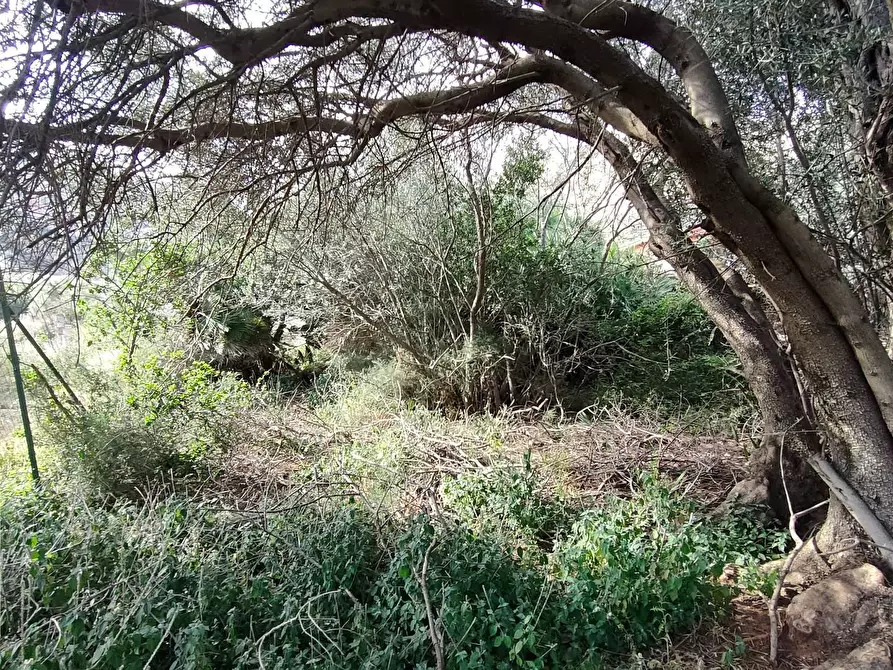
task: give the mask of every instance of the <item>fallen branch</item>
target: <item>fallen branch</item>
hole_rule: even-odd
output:
[[[256,647],[256,652],[258,663],[260,670],[266,670],[266,668],[262,658],[262,647],[266,638],[277,631],[290,625],[301,618],[300,611],[298,614],[288,619],[281,622],[262,635],[258,640]]]
[[[810,465],[865,532],[879,552],[883,560],[889,569],[893,570],[893,537],[853,487],[839,474],[831,463],[819,455],[810,455],[807,460]]]
[[[796,513],[791,513],[788,526],[791,535],[795,542],[795,547],[788,555],[778,575],[778,580],[768,605],[770,624],[770,646],[769,661],[774,664],[777,658],[778,636],[778,602],[784,586],[785,580],[790,572],[794,562],[805,544],[797,532],[796,525],[798,519],[828,504],[830,499]],[[789,510],[791,508],[790,499],[788,495]],[[784,484],[784,476],[782,471],[782,480]],[[787,486],[785,492],[787,496]]]
[[[777,662],[779,628],[778,615],[778,602],[782,592],[786,578],[790,572],[794,562],[805,544],[797,530],[797,523],[800,518],[830,503],[830,498],[805,510],[795,513],[787,485],[784,460],[784,451],[785,445],[784,436],[782,436],[779,457],[781,480],[789,512],[788,530],[795,544],[794,548],[788,555],[779,573],[777,582],[768,604],[768,611],[770,623],[770,647],[769,660],[773,665]]]
[[[306,610],[307,617],[326,638],[330,643],[334,644],[330,637],[323,631],[310,614],[309,611],[310,605],[317,600],[331,595],[340,594],[347,595],[355,605],[359,606],[361,604],[354,594],[347,589],[342,588],[318,594],[310,599],[302,606],[297,614],[281,622],[262,635],[258,640],[256,644],[256,652],[258,663],[260,670],[265,670],[265,665],[262,656],[262,649],[265,639],[276,632],[291,625],[296,622],[300,623],[303,631],[309,636],[310,634],[303,625],[303,618],[301,612]]]
[[[13,314],[12,318],[21,333],[31,345],[34,350],[40,357],[50,371],[60,383],[70,398],[73,404],[77,407],[79,411],[85,411],[85,408],[73,389],[34,337],[17,316]]]
[[[2,275],[0,275],[0,311],[2,315],[7,337],[8,355],[12,369],[16,394],[21,415],[22,424],[31,470],[32,480],[39,484],[40,478],[25,391],[15,339],[12,327],[13,321],[13,314],[9,304],[8,297]]]
[[[64,406],[49,381],[36,365],[28,363],[25,364],[31,368],[37,378],[44,386],[51,400],[54,404],[63,414],[70,423],[75,424],[76,421],[70,410]]]
[[[445,670],[445,665],[444,652],[442,638],[439,631],[439,623],[435,615],[427,585],[427,575],[429,556],[436,543],[436,538],[431,541],[425,552],[420,573],[413,569],[417,580],[419,582],[425,606],[428,623],[430,639],[434,648],[436,663],[436,670]]]

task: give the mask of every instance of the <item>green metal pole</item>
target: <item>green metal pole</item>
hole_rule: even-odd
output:
[[[9,353],[22,420],[23,427],[31,469],[32,478],[37,483],[40,479],[34,444],[20,364],[13,331],[13,318],[9,304],[2,273],[0,273],[0,305],[7,335]]]

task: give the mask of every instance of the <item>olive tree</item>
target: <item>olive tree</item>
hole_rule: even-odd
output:
[[[20,249],[48,249],[45,257],[58,260],[100,234],[110,211],[151,206],[154,183],[165,174],[189,180],[206,209],[237,202],[248,221],[238,232],[244,246],[296,215],[324,220],[333,208],[347,206],[408,156],[387,151],[394,137],[415,137],[419,160],[426,137],[445,137],[478,124],[527,124],[571,136],[599,151],[623,180],[628,198],[651,233],[651,249],[671,263],[736,349],[764,416],[765,440],[754,470],[777,501],[784,500],[781,464],[785,464],[792,506],[801,506],[817,495],[808,470],[816,470],[834,491],[827,521],[816,545],[821,551],[852,536],[851,514],[877,545],[890,545],[893,516],[893,365],[859,298],[795,209],[760,181],[753,170],[721,78],[695,34],[660,12],[624,0],[289,0],[258,7],[241,0],[202,0],[191,4],[144,0],[54,0],[6,17],[3,37],[14,76],[4,81],[2,120],[6,178],[0,206]],[[747,278],[718,265],[689,241],[679,212],[669,206],[636,157],[663,155],[678,175],[711,236],[745,267]],[[663,84],[644,63],[656,58],[676,74]]]

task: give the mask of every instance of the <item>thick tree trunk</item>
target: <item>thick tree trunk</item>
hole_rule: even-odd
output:
[[[565,49],[549,39],[554,53],[566,58],[607,86],[617,86],[617,96],[649,130],[684,172],[693,201],[712,219],[720,236],[740,257],[776,307],[793,350],[828,429],[828,446],[835,464],[855,486],[888,528],[893,528],[893,500],[888,494],[893,484],[893,366],[856,297],[793,211],[766,190],[749,174],[738,156],[726,157],[710,135],[687,114],[679,114],[660,87],[621,58],[614,58],[597,39],[588,40],[588,49],[577,43]],[[702,123],[712,115],[716,128],[725,116],[725,101],[715,93],[716,75],[707,64],[696,72],[702,86],[688,86],[693,112]],[[573,14],[576,3],[566,2],[559,10],[574,21],[604,29],[598,22],[603,7],[609,14],[617,3],[583,3],[584,15]],[[693,77],[675,53],[656,43],[653,47],[671,62],[684,79]],[[659,22],[652,18],[635,38],[647,43]],[[712,101],[718,108],[708,112],[697,110]],[[531,33],[525,41],[539,41]]]
[[[741,162],[745,161],[743,145],[724,89],[713,68],[711,59],[691,32],[660,13],[639,4],[622,0],[542,0],[540,4],[548,11],[592,30],[604,31],[613,36],[620,36],[646,44],[663,57],[677,72],[689,97],[692,115],[700,122],[718,145]]]
[[[512,30],[493,31],[492,38],[510,33],[528,45],[551,49],[609,87],[616,87],[617,99],[631,110],[682,170],[693,201],[710,217],[720,238],[740,257],[775,307],[826,431],[826,444],[835,466],[851,482],[888,529],[893,528],[893,453],[893,366],[858,300],[827,256],[792,210],[758,183],[739,160],[724,153],[700,124],[669,99],[659,85],[593,35],[584,35],[566,24],[547,37],[538,31],[538,22],[531,16],[528,26],[516,21]]]

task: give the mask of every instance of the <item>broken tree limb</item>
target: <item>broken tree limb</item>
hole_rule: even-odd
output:
[[[430,640],[434,649],[436,665],[436,670],[445,670],[445,658],[443,644],[443,638],[440,629],[440,624],[439,620],[435,615],[434,607],[432,605],[427,583],[427,574],[430,554],[436,544],[436,537],[433,538],[424,555],[420,574],[413,567],[413,571],[421,589],[424,602],[429,629]]]
[[[75,424],[76,421],[70,410],[62,403],[49,381],[36,365],[32,364],[25,364],[30,367],[39,380],[44,386],[52,402],[63,414],[70,423]]]
[[[53,375],[59,382],[66,392],[74,405],[82,412],[85,408],[71,387],[36,340],[15,315],[12,315],[12,319],[15,323],[20,331]]]
[[[808,456],[807,461],[865,532],[879,551],[884,563],[893,571],[893,537],[852,486],[842,477],[828,460],[817,454]]]
[[[790,534],[795,543],[794,549],[788,555],[779,573],[776,585],[768,604],[768,608],[770,624],[770,649],[769,660],[773,664],[777,661],[779,628],[778,613],[778,602],[783,590],[786,579],[792,568],[794,562],[805,545],[797,530],[796,526],[799,519],[828,504],[830,500],[826,500],[807,509],[794,513],[790,504],[791,513],[788,526]]]

